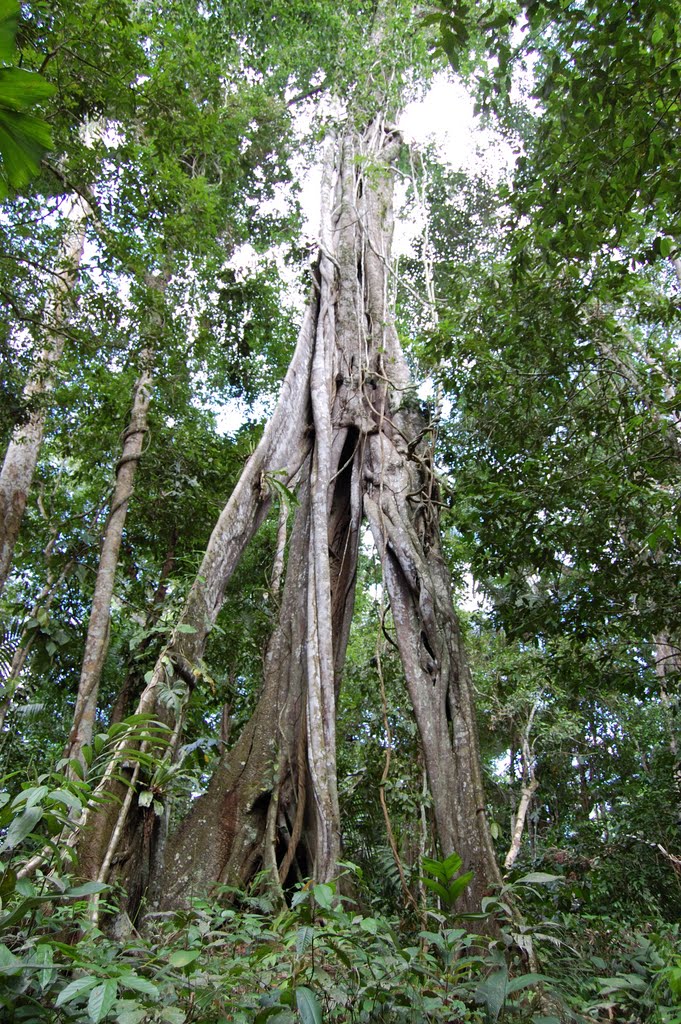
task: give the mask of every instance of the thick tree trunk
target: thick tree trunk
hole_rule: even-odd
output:
[[[455,851],[463,858],[465,870],[473,870],[474,878],[460,902],[462,911],[479,910],[480,901],[500,879],[486,817],[472,683],[451,598],[451,582],[440,549],[438,519],[431,472],[418,445],[408,448],[419,437],[418,418],[413,413],[395,413],[392,418],[395,429],[391,437],[382,432],[369,439],[368,485],[363,502],[382,561],[383,575],[391,606],[398,645],[419,730],[432,798],[438,837],[444,857]]]
[[[111,508],[103,536],[77,697],[72,727],[64,754],[65,758],[77,758],[82,761],[82,748],[92,740],[100,681],[108,647],[110,614],[117,566],[129,502],[133,493],[135,477],[148,427],[147,420],[151,396],[152,379],[150,365],[151,353],[145,349],[141,359],[142,369],[134,388],[132,408],[129,422],[124,433],[122,450],[116,471],[116,481],[111,501]]]
[[[378,545],[411,700],[415,708],[443,855],[456,849],[476,875],[461,909],[479,909],[480,898],[500,879],[486,824],[471,681],[452,604],[450,580],[440,551],[436,493],[426,452],[424,419],[410,400],[409,375],[387,306],[392,226],[392,166],[402,142],[378,117],[362,136],[350,131],[327,154],[322,192],[323,218],[315,290],[275,415],[219,520],[181,620],[194,632],[176,632],[141,700],[138,711],[154,712],[157,690],[169,672],[180,675],[190,688],[195,684],[207,632],[215,620],[228,579],[242,551],[268,509],[267,474],[285,469],[285,481],[299,486],[278,625],[267,651],[262,692],[254,714],[234,747],[222,757],[206,794],[196,801],[178,833],[171,838],[157,889],[169,907],[222,881],[245,883],[258,869],[267,868],[274,885],[308,874],[321,881],[333,877],[341,847],[335,763],[335,707],[352,615],[361,517],[367,515]],[[94,826],[87,848],[88,871],[100,859],[108,830]]]
[[[176,630],[158,660],[150,680],[141,693],[136,712],[143,715],[158,714],[160,689],[175,677],[184,681],[188,694],[200,679],[200,663],[207,636],[222,605],[224,591],[244,549],[264,519],[271,504],[271,489],[267,477],[274,473],[279,480],[290,487],[309,455],[309,384],[317,305],[315,298],[307,312],[293,357],[283,384],[279,403],[256,450],[249,460],[212,533],[205,555]],[[144,844],[138,838],[150,830],[148,809],[141,809],[136,802],[123,808],[112,799],[100,804],[93,804],[84,817],[78,843],[80,870],[85,877],[98,878],[111,851],[113,838],[119,849],[116,859],[116,875],[128,891],[127,911],[132,918],[136,915],[142,892],[140,881],[148,876],[158,848],[158,827]],[[116,757],[130,742],[125,738],[116,751],[96,790],[123,799],[121,784],[116,781]],[[208,877],[207,866],[213,861],[205,848],[206,870],[197,865],[196,891],[205,874],[207,884],[218,879]],[[168,863],[182,869],[179,857],[172,855]],[[126,819],[117,833],[123,812]],[[252,730],[247,726],[245,745]],[[245,787],[248,774],[242,772]],[[210,789],[217,790],[217,780]]]
[[[35,470],[42,441],[47,411],[44,398],[53,386],[55,368],[61,358],[65,342],[64,323],[67,317],[67,310],[82,258],[85,236],[85,224],[90,211],[78,196],[69,200],[65,216],[67,223],[62,246],[61,267],[54,275],[51,300],[45,314],[45,344],[24,390],[24,400],[35,406],[24,424],[16,428],[6,452],[0,476],[0,593],[3,588],[12,565],[13,555]]]

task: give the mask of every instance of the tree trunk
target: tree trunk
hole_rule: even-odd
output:
[[[667,722],[670,752],[673,760],[673,776],[676,793],[679,794],[677,824],[681,822],[681,760],[679,744],[679,728],[678,723],[679,681],[681,677],[681,647],[670,642],[668,635],[660,634],[654,638],[655,668],[659,680],[661,701],[667,712]],[[672,685],[672,696],[669,692],[670,680]]]
[[[275,414],[219,520],[180,622],[194,631],[176,631],[140,701],[139,712],[153,712],[159,688],[170,673],[181,676],[190,690],[198,680],[205,638],[219,610],[227,579],[269,506],[267,475],[276,471],[299,488],[278,624],[266,654],[262,692],[253,716],[234,747],[222,757],[209,786],[169,844],[157,887],[168,907],[221,881],[244,883],[263,867],[277,886],[309,874],[318,881],[333,877],[341,848],[335,762],[335,708],[351,621],[362,513],[367,515],[379,549],[409,691],[417,718],[443,855],[456,849],[476,875],[461,909],[479,909],[480,898],[500,879],[486,823],[471,681],[452,604],[450,579],[440,549],[436,490],[426,452],[424,419],[413,403],[408,372],[387,305],[392,227],[392,167],[402,141],[378,116],[361,136],[350,130],[327,153],[322,190],[322,231],[314,292]],[[94,821],[87,844],[88,872],[99,861],[110,830]]]
[[[53,386],[55,369],[62,356],[65,342],[64,323],[67,316],[67,309],[82,259],[85,237],[85,224],[90,211],[78,196],[69,200],[65,218],[67,222],[62,245],[61,269],[54,274],[51,299],[45,314],[46,336],[45,344],[24,390],[24,400],[33,406],[27,421],[15,430],[6,452],[0,476],[0,593],[11,570],[13,555],[35,470],[42,441],[47,411],[44,398]]]
[[[116,471],[116,481],[111,501],[111,507],[102,542],[73,722],[64,757],[82,759],[82,747],[92,741],[100,680],[108,647],[111,606],[122,537],[128,506],[134,487],[134,481],[148,427],[147,419],[151,396],[152,379],[150,365],[151,353],[145,349],[141,358],[142,370],[135,384],[130,419],[124,433],[122,450]]]
[[[123,435],[122,452],[116,468],[116,481],[111,501],[111,507],[103,537],[73,722],[64,756],[68,758],[77,758],[84,764],[81,752],[84,745],[91,742],[94,727],[100,681],[108,648],[110,618],[116,571],[128,509],[148,427],[148,416],[153,382],[152,367],[154,352],[160,345],[164,322],[160,308],[151,308],[149,341],[140,354],[140,374],[134,385],[132,408],[129,422]],[[158,275],[145,274],[145,283],[151,298],[160,305],[170,278],[169,271]]]
[[[504,867],[507,872],[512,868],[519,854],[527,815],[531,801],[538,787],[539,783],[535,773],[535,759],[530,738],[534,718],[540,706],[540,702],[543,695],[541,693],[533,705],[521,737],[522,773],[522,784],[520,797],[512,830],[512,840],[504,861]]]

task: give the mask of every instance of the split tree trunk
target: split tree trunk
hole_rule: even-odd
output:
[[[41,447],[47,413],[47,409],[44,399],[53,386],[56,367],[62,356],[66,338],[63,328],[68,314],[68,307],[82,258],[85,238],[85,224],[90,212],[81,198],[77,196],[69,200],[65,217],[67,222],[62,246],[61,267],[54,275],[51,298],[45,313],[45,344],[24,390],[24,400],[34,406],[26,423],[16,428],[6,452],[0,476],[0,593],[11,570],[14,551]]]
[[[410,696],[416,713],[443,856],[456,849],[475,876],[460,909],[478,909],[481,897],[500,880],[485,816],[472,687],[451,598],[451,583],[440,549],[437,503],[424,419],[412,399],[409,376],[387,304],[392,230],[392,168],[402,141],[378,116],[363,134],[350,131],[328,150],[322,189],[322,232],[314,292],[276,412],[216,526],[180,623],[194,631],[176,631],[140,701],[138,712],[154,712],[159,688],[170,673],[182,677],[190,690],[198,682],[205,639],[219,611],[227,580],[269,505],[267,475],[276,472],[297,489],[298,504],[292,531],[279,619],[266,656],[262,692],[253,716],[234,747],[222,757],[205,795],[196,801],[178,833],[171,838],[157,890],[168,907],[219,882],[245,882],[263,867],[277,885],[308,875],[321,882],[334,876],[341,847],[336,775],[335,710],[353,608],[360,524],[366,514],[378,545]],[[111,828],[99,815],[85,839],[80,862],[92,874],[110,840]],[[139,874],[141,869],[123,858],[122,879]]]

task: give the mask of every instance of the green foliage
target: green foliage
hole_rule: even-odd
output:
[[[214,3],[52,0],[24,5],[18,39],[22,66],[0,72],[11,107],[0,125],[33,124],[32,143],[12,150],[23,189],[48,140],[21,104],[42,103],[55,143],[54,166],[2,210],[0,276],[3,437],[44,403],[25,401],[21,389],[45,340],[53,274],[64,232],[63,193],[79,189],[93,201],[86,260],[60,326],[68,337],[38,473],[2,611],[19,630],[0,646],[0,679],[17,649],[26,655],[22,677],[11,681],[1,760],[16,773],[0,811],[0,1000],[9,1020],[156,1022],[470,1021],[615,1019],[675,1024],[679,1013],[678,881],[674,872],[678,807],[672,751],[676,680],[669,678],[663,706],[650,641],[679,627],[678,423],[678,319],[670,260],[678,253],[678,17],[669,1],[654,5],[442,2],[429,7],[424,36],[411,31],[411,4],[390,4],[381,56],[364,44],[375,24],[374,8],[330,1]],[[325,89],[346,101],[358,121],[387,87],[391,104],[412,74],[423,75],[423,49],[435,30],[450,62],[476,82],[478,101],[522,153],[512,181],[500,186],[428,163],[424,194],[432,210],[429,242],[399,264],[411,287],[400,291],[398,312],[411,355],[435,375],[454,412],[434,417],[449,552],[484,590],[493,607],[469,628],[495,841],[503,858],[521,785],[520,738],[532,719],[531,754],[539,785],[512,880],[483,903],[499,932],[489,940],[450,925],[468,879],[458,858],[434,859],[432,815],[419,745],[374,561],[363,558],[338,720],[338,758],[345,852],[360,868],[337,886],[301,882],[281,913],[261,891],[223,893],[173,914],[148,917],[140,935],[115,939],[104,930],[117,890],[80,881],[68,840],[114,747],[121,782],[140,764],[137,805],[152,818],[165,814],[174,793],[177,817],[246,720],[258,695],[263,653],[279,608],[269,585],[275,525],[267,521],[236,572],[192,695],[174,679],[162,688],[162,702],[185,713],[187,740],[173,765],[162,755],[168,730],[145,720],[102,731],[122,688],[132,703],[170,634],[215,520],[261,432],[255,418],[225,438],[214,410],[235,398],[250,416],[277,388],[294,343],[296,312],[289,309],[281,255],[299,271],[298,216],[289,159],[313,142],[297,140],[292,112]],[[154,395],[148,438],[123,539],[95,739],[85,751],[88,783],[43,770],[68,735],[100,540],[141,351],[153,349]],[[414,300],[433,257],[439,323]],[[397,917],[404,895],[394,847],[386,840],[382,792],[404,878],[419,907]],[[295,501],[276,471],[260,481],[283,503]],[[232,259],[248,240],[258,267],[243,273]],[[0,62],[14,62],[13,29],[0,36]],[[30,879],[17,876],[31,855],[46,855]],[[147,273],[169,279],[163,297],[147,286]],[[103,928],[92,928],[92,899],[101,901]],[[321,108],[310,136],[336,115]],[[516,104],[518,83],[534,104]]]
[[[480,109],[494,113],[524,151],[518,160],[513,191],[505,193],[519,219],[530,216],[529,228],[518,232],[518,249],[530,236],[537,240],[550,260],[584,261],[605,254],[605,261],[618,259],[615,250],[624,248],[638,264],[668,258],[679,247],[678,166],[675,143],[679,85],[678,61],[679,29],[676,5],[672,2],[645,7],[604,0],[586,8],[553,0],[496,1],[482,7],[465,0],[437,3],[438,14],[429,16],[439,27],[439,41],[454,67],[469,73],[474,80]],[[535,118],[522,105],[528,92],[534,102]]]
[[[16,1019],[51,1020],[56,1009],[70,1021],[184,1022],[197,1018],[209,1024],[227,1019],[242,1022],[275,1020],[318,1024],[319,1020],[340,1021],[437,1021],[450,1014],[460,1021],[495,1021],[510,1012],[536,1024],[545,1019],[547,997],[557,1018],[572,1019],[576,1000],[592,998],[592,1011],[615,1006],[623,1021],[653,1005],[654,994],[674,991],[676,960],[664,966],[670,947],[666,938],[635,936],[627,944],[612,935],[608,962],[594,953],[594,932],[577,958],[561,932],[553,934],[556,964],[572,957],[569,971],[557,982],[547,975],[524,971],[520,961],[503,957],[505,929],[500,940],[483,942],[480,937],[442,924],[435,931],[403,932],[394,918],[356,913],[350,901],[329,887],[306,884],[296,891],[291,908],[274,917],[261,897],[225,890],[222,895],[238,897],[242,908],[198,901],[188,910],[149,920],[144,936],[118,942],[88,928],[80,910],[69,912],[70,928],[85,927],[65,941],[58,930],[64,921],[61,902],[45,900],[31,921],[4,933],[0,952],[0,997]],[[67,904],[88,893],[67,888],[61,899]],[[619,974],[593,976],[619,964]],[[673,1021],[658,1002],[659,1020]]]
[[[459,897],[474,876],[472,871],[459,874],[463,863],[461,857],[455,852],[443,860],[439,861],[424,857],[421,868],[428,874],[422,877],[423,884],[430,890],[436,893],[445,909],[451,910]]]
[[[227,1019],[244,1022],[270,1019],[316,1024],[321,1020],[346,1020],[349,1012],[356,1021],[435,1021],[452,1012],[461,1020],[477,1020],[476,1005],[489,1001],[481,978],[497,976],[501,962],[498,948],[482,949],[475,936],[453,929],[421,933],[420,938],[400,933],[395,919],[357,914],[346,898],[339,898],[332,887],[306,884],[294,895],[292,908],[274,917],[261,898],[235,893],[243,903],[241,910],[210,903],[195,903],[189,910],[150,921],[145,935],[119,944],[87,926],[78,911],[71,913],[71,927],[85,926],[66,943],[58,934],[62,911],[56,900],[53,913],[45,915],[45,907],[21,929],[15,927],[0,950],[4,1006],[14,1009],[17,1019],[49,1020],[56,1009],[75,1021],[188,1021],[196,1014],[206,1023]],[[527,974],[509,979],[503,1004],[512,1007],[514,993],[533,987],[539,979]],[[65,891],[64,898],[78,897],[77,889]]]
[[[19,0],[3,0],[0,4],[0,84],[0,198],[4,198],[14,190],[23,188],[38,172],[41,160],[46,151],[52,148],[52,137],[47,123],[32,112],[33,108],[53,95],[56,87],[35,73],[12,65],[16,59],[16,36],[20,14]]]

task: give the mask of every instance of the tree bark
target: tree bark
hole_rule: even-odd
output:
[[[679,745],[678,708],[679,678],[681,678],[681,649],[678,645],[671,643],[668,636],[662,634],[654,637],[655,667],[659,681],[661,701],[667,712],[667,722],[670,752],[673,760],[673,777],[675,790],[678,795],[677,806],[678,810],[677,823],[681,823],[681,757]],[[673,696],[669,692],[670,680],[672,684]]]
[[[4,587],[12,565],[14,551],[41,447],[47,413],[44,398],[53,387],[55,370],[63,352],[66,337],[63,329],[82,258],[85,238],[85,224],[90,212],[81,198],[76,196],[69,199],[65,217],[67,222],[63,239],[60,270],[54,273],[51,297],[45,316],[45,343],[24,390],[24,398],[33,408],[26,422],[15,430],[6,452],[0,476],[0,593]]]
[[[519,854],[527,815],[531,801],[538,787],[539,783],[535,771],[535,759],[530,739],[534,718],[540,706],[541,693],[533,705],[521,737],[522,773],[523,780],[520,797],[513,824],[511,844],[504,860],[504,867],[507,872],[512,868]]]
[[[194,803],[180,830],[169,840],[164,870],[156,870],[163,906],[173,906],[221,881],[244,883],[263,867],[276,887],[308,874],[318,881],[332,879],[340,852],[340,827],[336,778],[335,709],[351,621],[362,513],[367,516],[379,548],[407,683],[420,731],[442,854],[458,851],[476,876],[462,902],[465,910],[479,909],[480,899],[500,879],[486,822],[472,687],[451,598],[451,583],[440,549],[436,490],[427,452],[425,420],[411,398],[409,375],[388,307],[388,279],[392,230],[392,170],[402,139],[377,116],[362,135],[350,130],[328,151],[323,178],[320,254],[314,277],[314,292],[275,414],[217,524],[181,620],[194,631],[176,631],[140,702],[138,712],[153,712],[159,690],[169,674],[181,675],[190,691],[200,676],[199,659],[233,567],[269,507],[267,475],[276,471],[299,487],[278,623],[268,647],[261,695],[252,717],[233,748],[222,756],[206,793]],[[107,831],[93,827],[88,847],[89,874],[101,862]]]
[[[108,647],[111,606],[119,555],[129,502],[133,493],[135,477],[148,427],[148,411],[151,399],[152,378],[150,365],[152,353],[145,349],[141,357],[142,370],[134,386],[132,409],[129,421],[124,433],[122,451],[116,470],[116,481],[111,501],[111,508],[103,536],[77,697],[72,727],[64,754],[65,758],[77,758],[83,763],[82,748],[92,740],[100,681]]]

